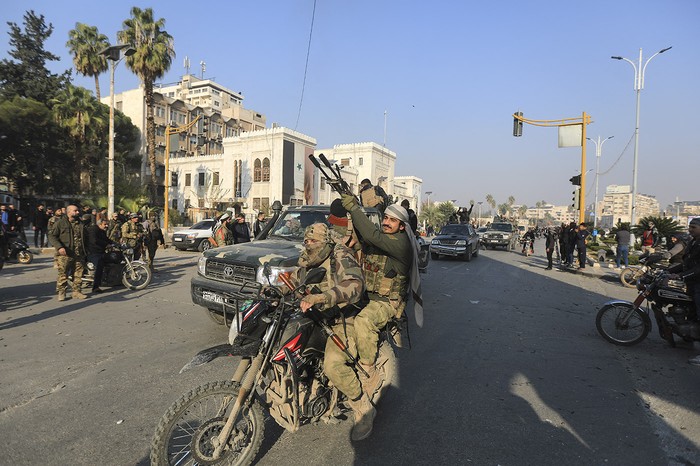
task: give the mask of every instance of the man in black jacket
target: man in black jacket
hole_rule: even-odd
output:
[[[109,223],[107,219],[100,219],[97,224],[91,225],[87,228],[87,258],[95,267],[93,284],[92,289],[92,293],[101,293],[104,291],[99,288],[101,283],[104,267],[104,263],[105,247],[111,242],[108,238],[106,233]]]
[[[250,231],[246,222],[244,214],[240,213],[236,215],[236,220],[233,224],[232,228],[234,243],[235,244],[250,242]]]
[[[36,248],[41,247],[45,247],[46,245],[45,241],[47,240],[48,226],[48,215],[44,208],[44,204],[39,204],[36,211],[34,212],[34,216],[32,220],[32,227],[34,231],[34,244]]]

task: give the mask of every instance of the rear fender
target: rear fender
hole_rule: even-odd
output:
[[[621,300],[611,300],[609,301],[604,303],[602,307],[618,305],[628,305],[634,307],[634,303],[629,301]],[[644,307],[640,306],[639,309],[641,311],[648,314],[648,309]]]

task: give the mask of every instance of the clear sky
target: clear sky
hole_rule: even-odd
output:
[[[637,62],[640,47],[646,59],[666,46],[674,48],[649,62],[641,95],[638,192],[657,196],[663,210],[670,201],[700,199],[700,153],[694,134],[700,131],[700,98],[691,81],[700,77],[700,0],[593,0],[586,2],[551,0],[509,1],[317,0],[303,101],[299,112],[314,0],[225,1],[185,2],[154,0],[138,7],[152,7],[174,39],[177,56],[163,83],[177,82],[184,72],[183,59],[189,57],[193,74],[200,75],[199,62],[206,61],[205,77],[244,94],[244,106],[265,114],[269,125],[274,122],[317,138],[320,150],[338,144],[373,141],[397,152],[396,175],[415,175],[423,179],[423,191],[433,191],[432,200],[482,201],[489,192],[502,204],[510,195],[530,206],[541,200],[561,205],[570,203],[572,188],[568,178],[580,172],[581,148],[557,149],[557,129],[526,126],[520,139],[512,136],[512,113],[519,110],[532,119],[578,118],[584,111],[593,117],[587,133],[591,138],[615,136],[604,144],[600,164],[600,193],[609,184],[632,184],[636,95],[633,89],[634,71],[630,64],[609,58],[617,54]],[[95,26],[113,42],[134,2],[5,0],[0,11],[1,28],[6,32],[8,20],[21,24],[23,12],[32,8],[56,28],[46,48],[62,58],[52,69],[59,72],[72,66],[65,42],[76,21]],[[594,200],[595,145],[588,143],[587,202]],[[138,86],[138,79],[121,64],[116,73],[117,92]],[[76,75],[74,83],[94,90],[93,79]],[[0,37],[0,58],[7,58],[8,35]],[[110,92],[107,73],[100,79],[103,96]]]

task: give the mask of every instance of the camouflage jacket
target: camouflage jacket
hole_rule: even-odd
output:
[[[233,232],[228,228],[226,224],[222,223],[215,231],[212,236],[212,238],[216,244],[216,247],[219,247],[233,244],[234,240]]]
[[[324,301],[320,307],[323,312],[337,307],[342,309],[346,306],[360,301],[364,293],[364,282],[362,270],[354,255],[352,250],[340,244],[336,244],[328,258],[318,266],[326,269],[326,274],[322,283],[309,285],[306,290],[314,294],[319,292],[323,295]],[[295,275],[296,283],[301,283],[306,275],[308,269],[300,268]]]
[[[141,223],[134,223],[130,220],[121,226],[121,237],[124,243],[131,247],[135,247],[138,243],[144,236],[144,232],[143,227]]]

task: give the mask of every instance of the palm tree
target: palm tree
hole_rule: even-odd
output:
[[[492,208],[490,209],[495,209],[496,207],[496,202],[494,198],[491,194],[487,194],[485,197],[486,203]]]
[[[56,98],[52,100],[54,116],[57,122],[66,129],[74,144],[75,165],[80,168],[80,189],[82,193],[91,189],[91,181],[90,174],[94,167],[92,163],[86,163],[90,147],[94,148],[99,145],[98,139],[103,136],[106,124],[105,113],[100,104],[88,90],[82,87],[78,87],[68,84],[63,92]]]
[[[66,45],[73,56],[73,62],[77,72],[85,76],[94,76],[97,100],[100,101],[100,96],[99,75],[108,70],[108,65],[106,57],[99,53],[110,45],[107,36],[98,32],[96,27],[87,25],[82,23],[76,23],[76,28],[69,32],[69,39]]]
[[[126,57],[126,65],[139,77],[144,88],[147,117],[147,128],[146,132],[148,159],[151,176],[151,204],[156,204],[157,190],[155,139],[154,106],[153,88],[155,80],[161,78],[169,69],[175,56],[173,37],[163,29],[166,21],[162,18],[154,21],[153,11],[150,7],[143,10],[134,6],[131,10],[131,18],[123,22],[123,30],[118,32],[117,37],[122,44],[129,44],[136,50],[133,55]]]

